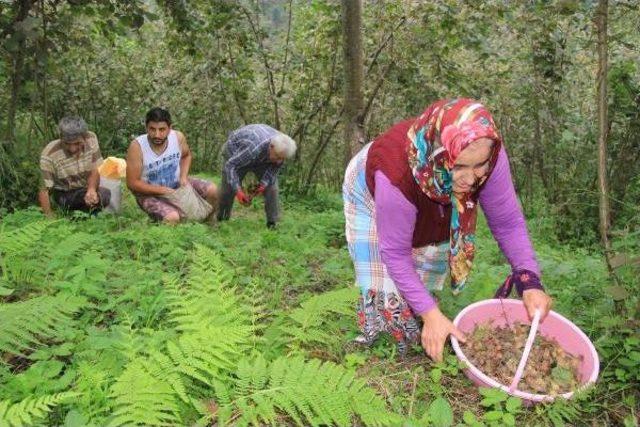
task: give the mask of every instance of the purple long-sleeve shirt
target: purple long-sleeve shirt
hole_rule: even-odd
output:
[[[381,257],[390,276],[405,299],[416,314],[423,314],[436,307],[436,302],[425,287],[415,269],[412,257],[412,238],[416,221],[417,208],[407,200],[398,188],[392,185],[384,173],[378,170],[375,174],[375,197],[376,221]],[[518,202],[512,180],[506,151],[501,148],[495,168],[480,193],[479,200],[486,217],[490,229],[500,248],[514,270],[526,269],[540,275],[540,271],[527,230],[525,220]]]

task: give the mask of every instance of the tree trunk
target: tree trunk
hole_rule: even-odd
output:
[[[611,245],[609,239],[610,216],[609,195],[607,173],[607,147],[608,127],[607,83],[608,49],[607,22],[608,24],[608,0],[599,0],[595,21],[598,40],[597,44],[598,54],[597,95],[597,108],[599,133],[598,138],[598,175],[599,209],[599,229],[605,253],[605,258],[610,272],[613,272],[610,261],[611,253]]]
[[[43,129],[45,133],[46,139],[53,137],[49,124],[49,112],[48,89],[48,39],[47,16],[45,8],[45,0],[40,0],[40,11],[42,22],[42,38],[39,40],[36,61],[37,66],[40,70],[41,83],[42,99]]]
[[[257,18],[255,24],[248,9],[241,7],[251,28],[257,43],[259,53],[262,58],[267,78],[268,87],[271,100],[273,105],[274,119],[273,127],[278,130],[281,130],[281,125],[278,101],[278,94],[275,81],[274,72],[270,64],[266,48],[263,42],[263,36],[259,28],[259,17]]]
[[[345,79],[345,150],[347,162],[359,151],[365,142],[363,110],[364,106],[363,85],[363,53],[361,27],[362,23],[362,5],[361,0],[342,0],[343,40]]]
[[[15,139],[15,118],[17,111],[19,94],[21,89],[25,54],[25,41],[21,40],[18,47],[12,56],[10,63],[11,75],[10,83],[11,85],[11,96],[7,114],[7,121],[5,135],[7,141],[13,143]],[[33,0],[21,0],[13,4],[16,9],[16,14],[13,20],[12,26],[24,20],[28,15],[33,5]]]

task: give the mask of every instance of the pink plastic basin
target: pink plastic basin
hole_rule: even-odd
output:
[[[595,348],[587,336],[573,323],[558,313],[550,311],[544,322],[540,323],[538,333],[546,337],[555,339],[564,350],[575,356],[582,356],[582,362],[579,368],[579,372],[581,383],[581,389],[596,382],[599,371],[599,359]],[[497,326],[504,326],[507,322],[512,323],[516,321],[529,324],[530,322],[525,308],[522,301],[514,299],[491,299],[481,301],[468,306],[457,315],[453,322],[464,334],[469,333],[475,328],[477,324],[489,322]],[[465,370],[466,375],[479,386],[498,388],[514,396],[533,402],[551,401],[558,396],[568,399],[573,395],[574,391],[555,396],[529,393],[519,390],[509,391],[509,385],[502,384],[484,374],[467,359],[455,337],[451,336],[452,345],[457,356],[469,368]]]

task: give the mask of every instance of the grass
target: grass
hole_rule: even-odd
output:
[[[42,420],[45,424],[107,423],[112,409],[109,392],[127,365],[127,360],[146,354],[147,349],[159,349],[178,334],[167,318],[170,307],[166,286],[168,279],[185,279],[199,246],[220,256],[234,290],[254,315],[257,341],[252,347],[269,361],[286,354],[335,362],[363,378],[386,403],[389,413],[400,415],[405,425],[447,425],[452,423],[471,425],[505,425],[513,418],[518,425],[637,425],[640,363],[637,312],[637,268],[632,265],[621,267],[619,274],[630,297],[617,303],[607,291],[611,285],[600,257],[580,248],[560,246],[533,226],[533,238],[544,273],[544,284],[556,303],[553,308],[579,325],[595,343],[602,361],[599,384],[588,393],[571,401],[525,408],[477,389],[465,376],[449,348],[443,364],[433,364],[417,346],[402,360],[389,339],[381,339],[369,348],[359,348],[349,341],[356,335],[355,313],[326,311],[319,319],[304,319],[308,324],[292,323],[291,313],[313,298],[353,286],[353,270],[345,245],[340,196],[334,194],[321,194],[312,198],[284,198],[283,219],[275,231],[266,229],[261,200],[248,208],[235,205],[231,220],[217,225],[183,224],[173,227],[151,223],[127,194],[121,215],[50,220],[26,251],[6,249],[1,236],[43,220],[36,208],[5,215],[0,226],[0,253],[5,259],[0,289],[8,289],[0,298],[4,307],[41,296],[71,295],[85,300],[81,309],[70,316],[68,326],[41,340],[25,354],[0,353],[0,401],[18,402],[26,398],[64,392],[78,393],[82,397],[60,401]],[[490,297],[510,270],[482,220],[478,231],[478,255],[469,286],[459,297],[452,297],[447,289],[437,294],[444,312],[451,317],[470,302]],[[211,406],[216,392],[200,384],[189,395]],[[199,418],[192,406],[180,412],[184,422],[193,423]],[[307,334],[324,333],[322,342],[292,335],[295,328]],[[281,413],[279,421],[292,422]]]

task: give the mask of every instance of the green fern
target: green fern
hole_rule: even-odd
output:
[[[5,231],[4,228],[0,229],[0,256],[8,258],[23,252],[28,249],[31,249],[41,237],[42,233],[52,222],[34,222],[10,231]]]
[[[40,339],[55,339],[64,330],[70,326],[72,321],[71,316],[83,306],[85,302],[83,298],[41,296],[21,302],[0,304],[0,352],[5,352],[19,356],[26,357],[25,352],[32,350],[41,343]]]
[[[243,357],[250,344],[252,331],[250,327],[230,326],[232,327],[210,327],[183,335],[175,342],[170,341],[166,346],[171,359],[182,373],[207,385],[212,385],[215,379],[223,380],[230,371],[235,370],[238,360]]]
[[[87,247],[94,246],[98,236],[82,232],[75,232],[67,227],[56,227],[56,240],[52,242],[48,245],[46,250],[48,257],[47,265],[45,270],[47,273],[52,272],[66,272],[67,267],[76,263],[72,261],[81,250]]]
[[[310,298],[303,302],[300,307],[292,311],[288,316],[289,321],[285,330],[290,337],[292,344],[307,344],[312,342],[323,343],[331,342],[335,336],[327,332],[327,326],[333,319],[330,314],[354,316],[354,302],[357,297],[357,290],[354,288],[344,288],[327,292]]]
[[[251,324],[256,333],[265,329],[265,324],[273,314],[272,310],[269,310],[266,301],[266,294],[264,290],[265,284],[261,282],[258,278],[254,277],[250,281],[242,290],[240,296],[240,300],[242,305],[249,308]]]
[[[316,360],[306,361],[301,358],[279,358],[270,364],[266,363],[261,356],[254,359],[244,359],[239,364],[235,380],[232,387],[228,387],[222,382],[215,382],[216,395],[220,404],[220,408],[217,414],[219,423],[223,425],[276,425],[283,424],[279,417],[286,416],[298,425],[327,425],[348,426],[353,425],[357,416],[365,425],[387,425],[399,422],[397,417],[387,411],[383,400],[379,397],[362,381],[355,378],[353,372],[333,363]]]
[[[76,396],[77,393],[65,392],[51,395],[35,397],[28,397],[17,403],[12,403],[7,400],[0,401],[0,426],[20,426],[37,424],[43,418],[56,406]]]
[[[179,285],[177,280],[170,280],[166,285],[169,292],[168,299],[171,320],[179,331],[200,331],[204,325],[221,326],[249,326],[252,322],[252,315],[250,310],[242,303],[235,289],[231,286],[228,268],[223,262],[218,254],[210,249],[200,245],[196,245],[193,260],[187,280],[183,285]]]
[[[19,259],[12,259],[3,266],[1,267],[2,271],[2,275],[0,275],[0,296],[6,296],[11,294],[18,288],[24,288],[35,284],[38,282],[37,277],[40,276],[39,272],[34,265],[27,260],[21,258]]]
[[[152,426],[171,425],[181,425],[179,413],[179,401],[175,392],[170,383],[158,377],[158,368],[153,366],[155,362],[142,358],[137,358],[129,363],[124,371],[110,388],[110,395],[113,401],[114,410],[108,424],[110,426],[135,425],[148,425]]]
[[[113,371],[103,366],[103,360],[97,363],[93,360],[89,361],[83,360],[77,364],[77,376],[72,389],[79,394],[78,398],[74,400],[74,408],[81,413],[84,414],[95,423],[100,425],[102,420],[111,412],[111,400],[109,396],[109,388],[110,384],[113,380]]]
[[[185,402],[189,403],[190,399],[187,394],[186,388],[182,379],[180,370],[168,356],[156,351],[152,351],[150,354],[150,360],[154,362],[148,365],[149,373],[156,378],[163,378],[171,387],[176,395]]]
[[[250,346],[254,333],[252,322],[252,313],[241,300],[236,291],[231,285],[227,267],[216,252],[197,244],[193,262],[186,280],[182,285],[175,279],[166,283],[169,318],[180,335],[178,339],[167,344],[168,355],[180,372],[206,385],[211,385],[214,379],[221,379],[231,371],[236,369],[237,361],[243,357]]]
[[[28,264],[28,258],[19,256],[27,250],[32,249],[36,243],[41,239],[42,233],[50,223],[46,222],[34,222],[10,231],[4,231],[4,226],[0,230],[0,269],[2,274],[0,276],[0,296],[6,296],[11,294],[15,289],[16,285],[29,284],[32,282],[37,270],[33,266]]]

